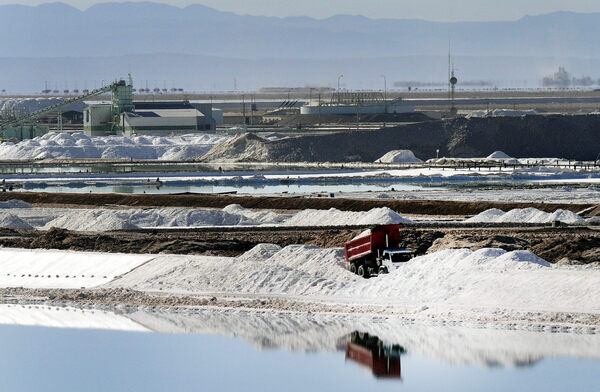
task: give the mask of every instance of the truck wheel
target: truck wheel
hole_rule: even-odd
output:
[[[380,266],[379,269],[378,273],[381,274],[388,274],[389,272],[388,268],[385,266]]]
[[[349,271],[354,274],[357,274],[357,268],[355,263],[350,263],[349,267]]]
[[[368,272],[368,271],[364,265],[362,265],[358,267],[358,272],[357,270],[358,275],[364,277],[362,278],[368,279],[370,276]]]

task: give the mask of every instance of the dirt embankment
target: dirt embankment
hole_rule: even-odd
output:
[[[46,232],[40,231],[26,231],[0,230],[0,246],[33,249],[59,249],[63,250],[151,254],[195,254],[236,257],[261,243],[273,243],[283,246],[298,244],[316,245],[322,247],[339,247],[357,235],[362,230],[309,228],[301,230],[263,229],[249,228],[230,232],[217,229],[213,231],[137,231],[94,233],[81,233],[58,229],[52,229]],[[529,250],[550,262],[581,263],[600,262],[600,232],[583,228],[553,229],[548,228],[526,229],[511,228],[461,229],[454,228],[426,229],[405,228],[401,232],[401,241],[400,246],[412,249],[419,255],[444,249],[459,248],[468,248],[474,250],[485,248],[501,248],[508,251],[517,250]]]
[[[540,116],[476,118],[468,119],[464,118],[442,121],[433,121],[407,125],[374,131],[356,131],[324,135],[291,138],[274,141],[267,141],[256,136],[247,134],[216,146],[201,159],[206,162],[245,161],[270,162],[348,162],[352,161],[373,162],[391,150],[410,149],[421,159],[435,158],[438,148],[440,156],[453,157],[485,157],[498,149],[513,157],[558,157],[577,160],[596,160],[600,149],[600,139],[597,134],[600,127],[600,115],[549,115]]]
[[[599,207],[594,211],[599,211],[600,207],[595,204],[537,203],[473,202],[430,200],[404,200],[298,197],[260,196],[216,195],[193,194],[163,195],[137,194],[133,195],[119,194],[45,193],[26,192],[12,193],[0,193],[0,201],[16,199],[40,206],[47,206],[58,207],[63,206],[96,207],[179,207],[202,208],[223,208],[231,204],[238,204],[246,208],[257,209],[288,210],[319,209],[327,209],[334,208],[344,211],[368,211],[374,208],[387,207],[404,214],[439,215],[474,215],[491,208],[497,208],[507,211],[512,209],[532,207],[548,212],[555,212],[558,208],[577,212],[588,209],[592,213],[594,208]]]

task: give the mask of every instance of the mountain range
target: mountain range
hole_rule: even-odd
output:
[[[447,23],[408,19],[371,19],[361,16],[340,15],[324,19],[301,17],[278,18],[234,14],[196,5],[180,8],[157,3],[104,3],[92,6],[84,11],[62,3],[49,3],[34,7],[17,5],[0,6],[0,50],[4,71],[0,76],[0,87],[6,85],[10,89],[27,89],[46,80],[56,83],[80,83],[130,71],[140,80],[166,81],[179,84],[192,82],[194,88],[202,88],[197,80],[207,80],[204,88],[227,89],[239,77],[242,88],[251,89],[266,85],[300,84],[330,84],[340,73],[349,74],[344,79],[349,87],[361,88],[361,83],[366,85],[381,84],[381,74],[388,74],[390,80],[407,80],[444,81],[447,73],[447,57],[450,45],[457,68],[463,79],[485,79],[495,81],[527,81],[533,83],[563,64],[576,74],[589,74],[596,79],[600,56],[595,50],[600,44],[600,13],[584,14],[561,12],[527,17],[514,21]],[[29,80],[15,80],[14,76],[31,69],[35,71]],[[175,61],[188,61],[183,64],[176,64],[177,72],[168,71]],[[245,63],[252,71],[250,77],[245,76]],[[96,70],[94,59],[106,68]]]

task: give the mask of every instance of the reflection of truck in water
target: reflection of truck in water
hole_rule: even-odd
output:
[[[367,231],[350,241],[346,243],[344,247],[345,259],[348,264],[348,269],[352,272],[366,278],[380,274],[388,273],[391,268],[397,263],[409,261],[414,255],[413,251],[408,249],[399,247],[400,241],[400,233],[401,225],[397,224],[393,225],[387,225],[377,226]]]
[[[346,347],[346,358],[356,362],[371,369],[375,377],[382,378],[396,378],[401,379],[401,355],[407,352],[402,346],[396,344],[390,345],[383,342],[377,336],[373,336],[366,333],[355,331],[349,337]]]

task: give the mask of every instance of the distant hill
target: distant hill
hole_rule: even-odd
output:
[[[166,52],[231,57],[265,58],[362,57],[394,57],[408,55],[439,55],[447,52],[449,36],[456,54],[471,55],[598,57],[594,50],[600,43],[600,14],[579,14],[562,12],[505,22],[457,23],[441,23],[416,20],[371,19],[358,16],[337,16],[322,20],[305,17],[278,18],[241,15],[218,11],[199,5],[191,5],[183,9],[156,3],[143,2],[139,3],[107,3],[95,5],[83,11],[61,3],[53,3],[34,7],[9,5],[0,7],[0,29],[3,57],[14,56],[107,56]]]
[[[153,71],[185,56],[196,65],[200,64],[205,78],[224,79],[231,86],[234,76],[245,79],[249,88],[293,82],[298,79],[308,83],[334,80],[340,72],[372,73],[372,81],[364,81],[365,88],[379,83],[380,75],[385,72],[391,81],[405,79],[443,80],[447,69],[446,60],[449,37],[452,42],[452,50],[458,59],[470,59],[468,63],[457,63],[458,71],[468,79],[498,79],[527,80],[538,79],[555,70],[558,65],[565,65],[571,73],[588,72],[596,79],[597,60],[600,56],[596,50],[600,43],[600,13],[584,14],[561,12],[538,16],[528,16],[517,21],[497,22],[442,23],[417,20],[371,19],[359,16],[337,16],[321,20],[305,17],[280,18],[238,15],[198,5],[180,8],[154,3],[107,3],[95,5],[83,11],[61,3],[52,3],[34,7],[15,5],[0,6],[0,56],[5,74],[0,76],[0,88],[17,82],[5,75],[23,73],[21,69],[37,69],[28,82],[38,86],[45,80],[56,81],[93,80],[127,70],[144,79],[179,82],[181,74]],[[246,72],[242,60],[246,58],[258,85],[239,75]],[[83,77],[61,71],[74,68],[81,61]],[[101,73],[96,72],[90,58],[107,65]],[[255,74],[257,63],[268,65],[262,68],[263,75]],[[360,84],[347,76],[346,81],[356,88],[361,88]],[[152,61],[155,67],[137,61],[143,58]],[[393,68],[391,59],[404,59]],[[271,74],[275,80],[271,83],[262,82]],[[139,67],[149,67],[151,72],[140,72]],[[225,82],[219,81],[221,90],[225,88]],[[185,75],[191,74],[193,70],[184,70]],[[511,58],[518,65],[511,66]]]

